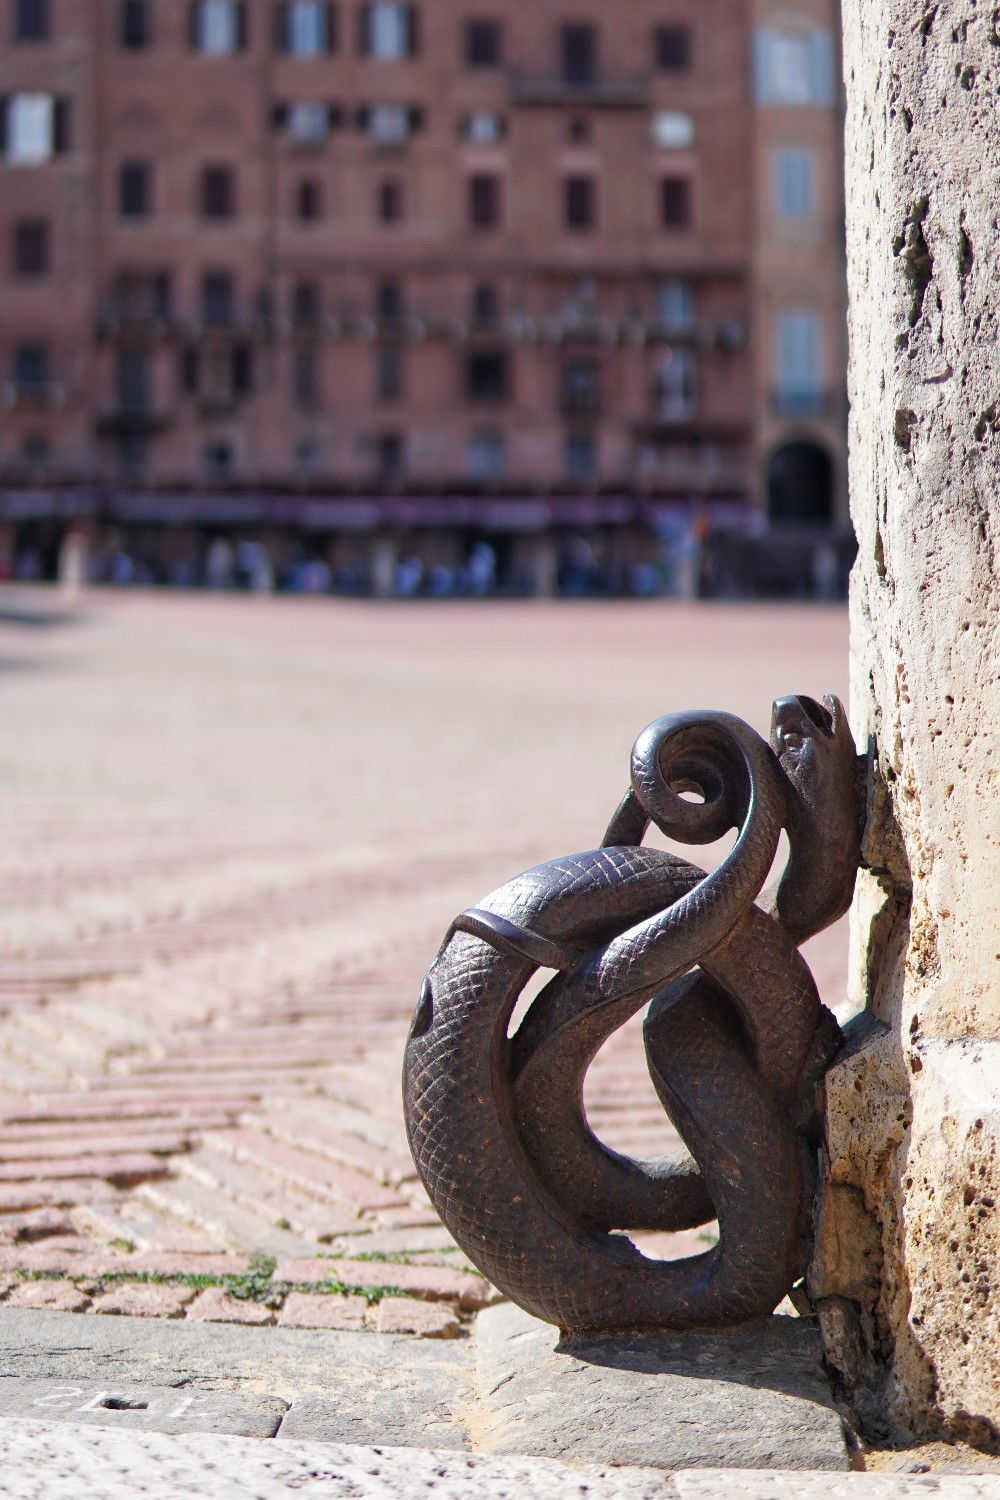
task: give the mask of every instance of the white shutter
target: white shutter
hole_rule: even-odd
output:
[[[818,29],[810,36],[810,102],[817,106],[831,106],[835,101],[833,37],[830,31]]]
[[[774,97],[773,32],[766,28],[757,28],[754,34],[753,44],[755,95],[757,103],[767,105],[776,102]]]
[[[822,388],[822,326],[819,312],[813,309],[788,309],[779,314],[777,323],[776,354],[776,372],[778,392],[783,397],[806,399],[818,397]]]
[[[44,93],[22,93],[11,96],[7,109],[7,161],[17,165],[36,165],[49,160],[54,150],[55,107],[52,96]]]

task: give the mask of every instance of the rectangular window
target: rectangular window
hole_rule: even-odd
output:
[[[462,119],[462,134],[464,139],[471,144],[480,145],[492,145],[501,140],[505,132],[504,117],[499,113],[488,111],[478,111]]]
[[[291,306],[292,321],[296,327],[316,329],[320,318],[320,295],[319,286],[313,281],[298,281],[293,288]]]
[[[380,324],[397,325],[402,321],[405,307],[403,289],[398,281],[384,281],[379,283],[376,291],[375,306],[376,318]]]
[[[685,150],[693,146],[695,137],[694,120],[687,112],[675,110],[656,110],[652,118],[652,135],[653,143],[659,150]]]
[[[47,162],[56,150],[56,110],[53,96],[46,93],[20,93],[12,95],[6,102],[5,117],[5,153],[7,161],[14,165],[31,166]]]
[[[596,82],[598,66],[597,28],[593,24],[564,24],[561,30],[561,51],[562,75],[564,82],[572,85],[585,86]]]
[[[130,49],[145,49],[152,45],[153,38],[152,15],[152,0],[122,0],[120,14],[120,41],[123,48]]]
[[[678,72],[688,70],[691,66],[691,29],[686,26],[660,26],[655,29],[654,40],[654,51],[656,66],[660,71]]]
[[[319,373],[317,351],[313,345],[303,345],[294,349],[292,360],[292,375],[293,397],[297,405],[311,407],[317,402],[319,390]]]
[[[465,57],[466,65],[471,68],[491,68],[499,66],[502,61],[502,30],[498,21],[477,19],[467,21],[465,27]]]
[[[417,12],[414,6],[391,0],[376,0],[362,9],[362,51],[367,57],[382,61],[397,61],[416,55],[417,49]]]
[[[18,42],[39,42],[49,39],[49,7],[48,0],[15,0],[14,29],[14,40]]]
[[[564,180],[564,222],[567,229],[574,231],[585,231],[593,228],[596,221],[596,202],[597,196],[595,179],[588,176],[572,176]]]
[[[298,101],[287,105],[286,122],[289,138],[298,145],[321,145],[326,139],[329,126],[329,109],[324,103],[313,101]]]
[[[367,132],[370,140],[377,145],[386,146],[397,146],[405,143],[410,133],[410,111],[407,105],[394,103],[392,104],[378,104],[371,107],[367,114]]]
[[[222,56],[236,53],[242,45],[243,18],[244,12],[239,0],[193,0],[191,15],[191,42],[195,50],[207,56]]]
[[[683,177],[668,177],[661,180],[660,191],[661,224],[666,229],[672,230],[690,227],[692,216],[692,196],[690,179]]]
[[[386,433],[378,436],[374,443],[375,460],[379,478],[384,485],[391,486],[399,483],[403,474],[405,458],[404,438],[399,433]]]
[[[665,422],[678,422],[692,419],[697,414],[698,398],[698,370],[696,354],[691,348],[673,348],[659,359],[653,378],[654,414],[657,420]]]
[[[296,217],[302,222],[317,222],[323,217],[323,196],[322,185],[317,179],[305,179],[298,184],[295,203]]]
[[[238,396],[245,396],[251,394],[253,389],[253,350],[248,344],[239,344],[232,350],[232,383],[234,394]]]
[[[118,320],[128,323],[147,323],[153,321],[167,321],[171,318],[172,306],[171,280],[169,271],[154,272],[124,271],[117,274],[114,280],[112,294],[112,306],[114,315]]]
[[[575,359],[569,361],[562,370],[560,388],[560,409],[565,414],[579,417],[599,415],[601,407],[601,374],[599,365],[593,360]]]
[[[397,344],[387,344],[377,350],[377,398],[382,402],[390,403],[401,399],[403,394],[404,354],[403,349]]]
[[[472,228],[479,230],[493,229],[499,226],[501,215],[501,184],[498,176],[489,174],[476,174],[469,179],[468,190],[469,221]]]
[[[471,435],[468,448],[468,476],[473,482],[483,484],[495,483],[503,479],[506,465],[505,445],[502,433],[494,429],[479,429]]]
[[[817,410],[822,401],[823,385],[823,347],[821,315],[816,309],[785,309],[777,315],[775,329],[775,369],[777,401],[782,412],[806,414]]]
[[[283,17],[282,38],[284,50],[290,55],[300,57],[312,57],[319,56],[334,50],[334,8],[323,0],[292,0],[281,8]]]
[[[597,478],[597,442],[593,433],[575,433],[567,436],[565,451],[565,477],[568,482],[588,484]]]
[[[201,294],[202,320],[206,326],[223,327],[233,325],[235,312],[235,299],[234,280],[232,274],[226,271],[208,271],[203,276]]]
[[[203,460],[206,477],[211,480],[222,482],[231,478],[235,468],[235,454],[232,445],[227,441],[218,441],[210,444],[204,449]],[[231,371],[223,366],[220,370],[220,378],[211,382],[211,389],[213,393],[205,397],[206,404],[224,410],[230,409],[232,401]],[[221,394],[213,394],[217,389]]]
[[[508,392],[508,370],[506,354],[502,351],[476,351],[466,356],[465,383],[466,396],[471,401],[504,401]]]
[[[229,219],[235,215],[236,207],[235,174],[234,169],[228,166],[213,165],[203,168],[201,180],[200,203],[202,216],[211,219]]]
[[[119,177],[119,212],[122,218],[139,219],[148,217],[152,211],[152,170],[148,162],[126,161],[121,165]]]
[[[471,315],[473,324],[480,328],[494,326],[500,319],[500,296],[498,288],[494,284],[482,283],[475,287],[472,294]]]
[[[151,408],[151,364],[149,350],[137,347],[124,347],[117,350],[115,366],[117,406],[120,412],[134,415],[148,413]]]
[[[689,282],[671,278],[661,281],[657,289],[656,302],[657,322],[662,330],[670,335],[693,331],[695,326],[695,301],[693,289]]]
[[[122,477],[127,480],[135,479],[147,466],[149,455],[149,436],[143,431],[129,431],[118,434],[116,441],[116,461]]]
[[[787,32],[765,26],[757,30],[754,39],[754,71],[757,102],[763,105],[794,107],[829,107],[835,102],[833,36],[828,30],[816,28],[809,31]]]
[[[402,182],[393,179],[384,181],[379,184],[377,195],[377,214],[379,221],[385,224],[399,223],[403,220],[405,205]]]
[[[45,275],[49,272],[51,260],[51,235],[48,221],[40,219],[27,219],[15,222],[13,229],[13,270],[16,275],[30,277]]]
[[[49,351],[47,346],[38,344],[19,345],[15,351],[13,365],[13,381],[18,397],[22,399],[37,400],[47,395],[50,383],[50,368]]]
[[[796,148],[779,148],[774,153],[775,206],[778,217],[785,220],[809,221],[815,216],[816,208],[815,173],[816,163],[815,153],[811,150]]]

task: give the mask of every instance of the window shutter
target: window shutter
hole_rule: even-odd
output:
[[[425,112],[423,108],[419,106],[413,106],[408,110],[409,122],[409,127],[411,131],[416,132],[423,129],[425,121]]]
[[[232,384],[235,395],[249,395],[252,391],[252,359],[250,347],[241,343],[234,348],[232,356]]]
[[[54,99],[53,115],[53,151],[57,154],[66,153],[70,148],[70,100],[63,98]]]
[[[758,28],[754,35],[754,73],[756,102],[765,105],[774,102],[773,33],[765,28]]]
[[[180,365],[180,382],[182,390],[188,394],[193,394],[197,391],[198,383],[198,353],[196,347],[187,347],[182,351]]]
[[[197,51],[199,44],[200,0],[190,0],[188,19],[188,32],[189,46]]]
[[[288,117],[288,107],[287,103],[280,102],[273,104],[271,112],[271,123],[273,128],[278,129],[282,129],[286,126]]]
[[[272,16],[272,44],[275,52],[282,53],[286,51],[288,42],[287,5],[280,0],[273,5]]]
[[[361,106],[356,110],[355,117],[356,127],[360,130],[367,131],[371,109],[367,106]]]
[[[359,51],[362,56],[368,56],[370,52],[371,26],[371,6],[366,3],[361,6],[358,13],[359,31]]]
[[[421,50],[420,17],[419,8],[415,5],[409,5],[407,11],[407,52],[410,57],[415,57],[419,55]]]
[[[330,130],[340,129],[344,122],[344,112],[341,106],[336,104],[329,104],[327,111],[328,126]]]
[[[246,0],[238,0],[236,11],[236,44],[238,52],[245,50],[248,44],[248,12]]]
[[[335,53],[338,49],[338,12],[334,3],[330,0],[326,7],[326,49],[328,53]]]
[[[0,155],[6,155],[8,144],[8,128],[7,123],[9,100],[5,95],[0,98]]]
[[[815,30],[810,37],[810,95],[812,103],[818,106],[831,106],[834,101],[834,89],[833,78],[834,74],[832,36],[828,30]]]

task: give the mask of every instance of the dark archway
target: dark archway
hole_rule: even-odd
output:
[[[798,523],[829,524],[833,518],[833,477],[831,460],[826,450],[812,441],[793,441],[778,449],[771,458],[768,469],[768,506],[770,519],[776,523]]]

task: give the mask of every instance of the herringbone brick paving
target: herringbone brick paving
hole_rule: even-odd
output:
[[[836,609],[600,605],[371,605],[334,602],[95,593],[71,610],[40,591],[13,591],[0,607],[0,1282],[12,1302],[116,1313],[413,1329],[448,1337],[491,1293],[440,1226],[415,1176],[402,1129],[398,1083],[404,1034],[422,974],[453,914],[527,864],[596,844],[624,787],[632,737],[652,717],[678,707],[727,707],[766,729],[771,698],[786,691],[845,691],[846,617]],[[609,1043],[588,1079],[587,1113],[609,1144],[648,1155],[676,1145],[645,1075],[635,1022]],[[831,1004],[842,1000],[845,935],[840,928],[810,946],[818,981]],[[688,1253],[698,1236],[646,1237],[651,1254]],[[450,1304],[458,1315],[422,1319],[407,1312],[413,1297]],[[398,1315],[365,1313],[386,1288],[404,1295]]]

